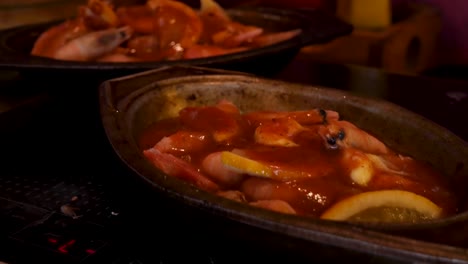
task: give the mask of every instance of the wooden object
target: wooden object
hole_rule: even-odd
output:
[[[337,0],[336,15],[343,20],[352,24],[357,28],[370,29],[372,30],[377,29],[381,29],[390,26],[391,22],[391,4],[390,0],[371,0],[373,1],[365,0]]]
[[[8,0],[0,1],[0,29],[4,29],[29,24],[39,23],[68,18],[76,15],[78,10],[78,5],[86,3],[86,0],[24,0],[18,1]]]
[[[353,64],[377,67],[393,72],[412,74],[417,74],[432,66],[435,62],[435,52],[438,38],[441,28],[441,20],[438,11],[431,7],[423,4],[414,4],[407,7],[406,11],[409,15],[398,21],[391,24],[391,26],[383,30],[375,31],[359,29],[355,29],[350,35],[338,38],[328,43],[319,45],[312,45],[305,47],[301,50],[301,55],[313,60],[324,62]]]

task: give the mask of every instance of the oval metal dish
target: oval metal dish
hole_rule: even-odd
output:
[[[169,177],[152,166],[143,156],[137,144],[139,133],[151,123],[177,109],[167,105],[181,100],[186,105],[203,105],[216,103],[220,99],[225,98],[235,103],[243,111],[262,110],[302,110],[316,107],[337,110],[342,117],[371,132],[398,151],[429,162],[448,176],[453,183],[468,188],[468,147],[467,143],[442,127],[403,108],[385,101],[355,96],[347,92],[327,88],[308,86],[272,80],[242,73],[204,68],[179,66],[170,67],[106,81],[100,87],[100,108],[103,125],[108,138],[116,153],[131,170],[159,192],[186,205],[196,208],[203,212],[224,217],[233,221],[301,240],[301,243],[311,242],[369,254],[376,254],[407,261],[439,262],[452,261],[468,262],[466,250],[468,239],[457,240],[457,232],[468,227],[468,212],[463,212],[453,217],[419,225],[358,225],[341,222],[334,222],[280,214],[224,199],[198,189],[173,177]],[[466,194],[460,192],[459,197],[466,202]]]

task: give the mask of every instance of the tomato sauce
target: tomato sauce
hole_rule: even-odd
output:
[[[318,217],[334,203],[349,196],[369,191],[397,189],[409,191],[426,197],[443,209],[445,216],[458,212],[456,198],[450,191],[444,177],[429,165],[409,157],[403,156],[389,149],[382,153],[369,153],[366,148],[359,149],[360,144],[345,145],[338,141],[354,140],[347,135],[360,134],[360,139],[373,136],[358,128],[350,134],[349,126],[344,127],[339,136],[331,140],[331,134],[323,134],[327,127],[338,119],[338,115],[332,112],[327,116],[323,110],[312,110],[305,114],[290,114],[271,112],[260,112],[244,114],[236,110],[230,102],[222,101],[216,106],[188,107],[181,110],[178,117],[159,121],[147,128],[140,136],[141,150],[152,149],[162,153],[171,155],[183,161],[179,166],[190,168],[190,172],[196,171],[195,178],[203,177],[210,181],[210,191],[217,193],[221,191],[235,191],[248,203],[267,200],[287,202],[297,214],[314,217]],[[269,177],[255,175],[254,171],[245,162],[234,168],[215,155],[211,160],[208,155],[228,151],[267,167],[274,173]],[[371,163],[370,176],[357,181],[349,175]]]

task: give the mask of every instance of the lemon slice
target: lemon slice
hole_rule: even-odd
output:
[[[232,152],[226,151],[221,152],[221,163],[228,168],[233,171],[238,173],[247,174],[253,176],[271,179],[281,181],[287,181],[304,178],[311,177],[309,173],[298,170],[292,170],[289,168],[280,168],[273,166],[254,160],[241,156]]]
[[[442,213],[442,209],[431,201],[424,197],[411,192],[399,190],[385,190],[381,191],[375,191],[358,194],[345,199],[338,202],[331,207],[321,215],[321,219],[367,222],[407,223],[414,223],[439,218]]]
[[[223,151],[221,154],[221,162],[226,166],[238,172],[260,177],[269,178],[273,177],[273,172],[270,167],[257,161],[247,158],[241,156],[228,151]]]

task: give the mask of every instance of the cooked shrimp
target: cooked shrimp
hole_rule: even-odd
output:
[[[202,39],[205,44],[214,44],[226,48],[234,48],[250,41],[255,37],[260,35],[263,33],[263,29],[258,27],[243,24],[233,21],[223,8],[219,4],[212,0],[201,0],[199,16],[201,19],[203,26]]]
[[[215,106],[210,106],[208,107],[186,107],[179,112],[179,117],[183,124],[192,129],[199,131],[207,131],[211,132],[213,138],[216,142],[221,143],[230,144],[231,139],[232,139],[242,131],[242,124],[240,124],[239,117],[238,115],[227,112],[222,109]]]
[[[158,39],[155,35],[151,34],[146,34],[144,35],[137,35],[130,38],[127,44],[127,48],[131,51],[131,53],[136,55],[137,57],[140,54],[147,56],[149,54],[153,54],[157,55],[159,51],[159,44]]]
[[[56,51],[53,58],[61,60],[90,61],[109,53],[116,49],[120,44],[128,39],[133,32],[129,26],[120,28],[92,32],[74,39],[67,43]]]
[[[169,60],[182,58],[184,50],[178,43],[166,49],[161,49],[160,41],[159,37],[154,34],[149,34],[147,35],[140,35],[133,37],[128,41],[127,46],[130,54],[141,60],[148,61],[158,61],[166,59]]]
[[[293,29],[295,30],[291,30],[282,32],[263,34],[259,36],[254,37],[250,42],[250,46],[257,47],[262,47],[273,44],[290,39],[300,34],[302,30],[300,29]]]
[[[119,20],[114,10],[112,5],[106,1],[100,0],[89,0],[86,6],[81,6],[79,9],[79,15],[84,21],[85,25],[89,28],[93,30],[99,30],[106,29],[118,26]]]
[[[121,24],[130,26],[136,33],[145,34],[152,34],[154,31],[154,20],[153,22],[154,15],[154,11],[145,5],[135,5],[133,6],[123,6],[116,9],[116,14]]]
[[[226,166],[222,163],[221,156],[221,152],[216,152],[210,154],[206,156],[202,162],[202,167],[203,171],[212,179],[217,182],[225,186],[231,186],[236,185],[241,182],[244,178],[243,174]]]
[[[332,148],[330,149],[339,148],[353,147],[368,153],[375,154],[385,154],[389,152],[389,150],[385,144],[373,136],[351,123],[347,121],[335,121],[337,120],[331,122],[327,125],[321,126],[318,131],[319,134],[323,139],[326,143],[327,147]]]
[[[239,52],[244,51],[248,49],[247,47],[227,48],[223,48],[218,46],[212,45],[194,45],[184,50],[185,51],[183,57],[185,59],[190,59],[203,58],[213,56],[217,56]]]
[[[407,173],[401,170],[394,166],[384,159],[384,157],[371,154],[365,153],[357,149],[351,148],[344,148],[342,151],[342,155],[341,164],[342,166],[353,182],[358,184],[362,186],[367,186],[369,182],[373,179],[375,175],[383,172],[397,175],[406,175]]]
[[[212,0],[201,0],[200,5],[199,18],[200,16],[203,25],[202,40],[206,43],[211,43],[212,39],[211,38],[214,34],[221,31],[226,28],[227,25],[232,21],[228,14],[224,10],[219,4]]]
[[[289,214],[296,214],[296,210],[288,203],[284,201],[280,200],[261,200],[249,203],[250,205],[270,210],[282,213]]]
[[[348,175],[353,182],[362,186],[367,186],[374,176],[376,169],[374,164],[370,158],[366,154],[361,151],[355,149],[349,148],[345,148],[342,152],[342,157],[340,161],[341,165],[344,169],[344,173]]]
[[[227,23],[232,21],[230,17],[225,11],[216,1],[212,0],[200,0],[200,10],[199,15],[202,17],[206,19],[211,19],[215,20],[212,22],[218,22],[213,25],[225,26],[223,25]]]
[[[352,148],[344,148],[342,151],[342,157],[340,161],[345,173],[347,173],[354,182],[362,186],[379,186],[379,189],[387,189],[395,187],[400,187],[404,189],[414,189],[415,184],[420,181],[424,181],[426,186],[433,185],[443,185],[441,182],[436,180],[441,176],[429,168],[427,164],[421,163],[410,157],[393,153],[378,155],[366,153],[360,150]]]
[[[202,33],[203,27],[202,22],[196,11],[192,8],[184,3],[178,1],[168,0],[148,0],[147,5],[155,12],[154,21],[154,29],[153,34],[156,34],[159,40],[161,49],[165,49],[175,44],[179,44],[183,48],[187,48],[198,42]]]
[[[83,23],[83,21],[78,19],[73,20],[69,20],[57,25],[50,28],[46,31],[41,34],[34,44],[31,53],[32,55],[48,57],[53,57],[57,50],[63,47],[69,41],[88,33],[89,31]]]
[[[123,62],[121,63],[128,62],[141,62],[141,59],[137,58],[138,57],[131,56],[121,53],[110,53],[112,54],[105,55],[97,59],[96,61],[101,62]]]
[[[235,115],[240,115],[241,113],[238,107],[230,101],[229,101],[225,99],[221,99],[215,106],[221,110],[227,113],[229,113]]]
[[[293,119],[280,118],[278,119],[274,119],[261,123],[256,129],[254,134],[255,142],[265,145],[269,146],[273,146],[292,147],[299,146],[294,141],[293,137],[302,131],[307,130]]]
[[[409,163],[413,161],[412,157],[407,157],[400,155],[383,155],[365,154],[372,162],[377,169],[390,173],[401,175],[409,175]]]
[[[234,48],[242,45],[248,42],[252,41],[252,39],[262,34],[263,33],[263,29],[259,27],[254,26],[244,25],[240,23],[234,22],[230,22],[225,28],[218,32],[214,33],[211,37],[211,41],[216,45],[227,48]]]
[[[226,191],[218,191],[216,194],[221,197],[222,197],[235,201],[244,203],[247,201],[244,194],[242,192],[235,190],[228,190]]]
[[[252,177],[248,179],[243,182],[240,189],[246,196],[250,200],[256,201],[259,200],[276,200],[293,201],[297,199],[301,194],[289,185],[289,184],[268,179],[264,179]]]
[[[204,133],[200,132],[189,131],[181,130],[169,136],[163,138],[153,147],[164,153],[177,154],[189,153],[203,150],[209,148],[210,144],[213,144],[210,136]]]
[[[285,202],[292,206],[300,215],[305,213],[318,216],[322,212],[336,200],[341,195],[349,195],[349,187],[346,187],[338,185],[334,182],[328,182],[327,180],[315,179],[307,183],[305,182],[298,184],[291,182],[286,183],[267,179],[256,178],[252,177],[243,182],[240,189],[245,195],[247,199],[251,201],[274,200],[280,200]]]
[[[401,175],[390,173],[382,173],[377,176],[379,177],[374,177],[369,183],[369,187],[373,189],[405,189],[410,188],[414,190],[417,186],[418,188],[419,183],[413,180]]]
[[[187,181],[204,190],[213,192],[219,190],[219,186],[215,183],[200,173],[189,163],[170,154],[163,153],[158,150],[154,148],[143,151],[145,157],[149,159],[155,166],[168,175],[179,178],[183,180]]]

